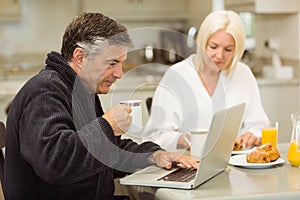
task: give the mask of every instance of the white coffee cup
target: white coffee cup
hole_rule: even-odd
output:
[[[190,148],[190,155],[197,158],[200,158],[204,147],[205,142],[207,137],[208,131],[207,129],[198,129],[196,130],[191,130],[190,133],[190,141],[188,138],[184,137],[185,141],[189,144]]]
[[[130,127],[127,132],[132,134],[139,133],[142,131],[142,113],[141,104],[141,100],[123,100],[119,102],[121,103],[119,104],[125,104],[131,107],[132,111],[130,114],[132,117],[132,121]]]

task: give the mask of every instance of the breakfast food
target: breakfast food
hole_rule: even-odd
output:
[[[260,147],[258,147],[268,152],[270,159],[271,162],[277,160],[280,156],[278,149],[274,147],[269,143],[267,143],[265,144]]]
[[[235,142],[233,147],[233,151],[238,151],[242,150],[242,146],[243,148],[242,144],[236,141]]]
[[[268,152],[262,149],[258,149],[253,151],[252,152],[247,154],[246,157],[248,163],[268,163],[270,162],[270,158],[268,153],[266,153]]]
[[[267,163],[272,162],[277,160],[280,156],[279,152],[277,148],[272,146],[270,143],[268,143],[259,147],[246,155],[246,159],[248,163]]]

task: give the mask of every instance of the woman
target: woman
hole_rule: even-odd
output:
[[[191,129],[208,128],[213,114],[218,110],[244,102],[246,102],[246,107],[243,119],[244,124],[260,121],[266,121],[268,118],[262,106],[258,86],[256,80],[249,67],[239,61],[244,51],[245,37],[245,31],[243,23],[237,14],[232,11],[214,11],[207,16],[200,27],[197,38],[197,52],[184,60],[170,67],[162,79],[154,95],[153,100],[151,114],[144,131],[143,136],[143,140],[152,140],[168,150],[173,150],[177,148],[186,148],[189,146],[186,140]],[[261,139],[260,132],[251,127],[246,126],[242,129],[237,139],[245,148],[261,144]]]

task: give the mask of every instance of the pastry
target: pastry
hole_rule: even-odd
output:
[[[259,149],[262,149],[268,152],[270,157],[270,160],[271,162],[277,160],[280,156],[278,149],[274,147],[269,143],[267,143],[259,147]]]
[[[258,148],[258,149],[262,149],[266,151],[271,151],[272,149],[272,145],[269,143],[265,143],[267,144],[264,144],[259,147]]]
[[[236,141],[235,142],[233,147],[233,151],[238,151],[242,150],[242,146],[243,148],[242,144]]]
[[[253,151],[249,153],[246,155],[246,159],[248,163],[268,163],[277,160],[280,156],[279,152],[277,148],[272,146],[270,143],[269,143],[262,145]]]
[[[267,152],[267,151],[261,149],[257,149],[247,154],[246,157],[248,163],[269,163],[270,161],[270,157],[268,153]]]

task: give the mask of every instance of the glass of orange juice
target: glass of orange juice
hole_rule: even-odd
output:
[[[277,147],[278,137],[278,121],[268,121],[263,124],[262,131],[262,144],[270,143],[273,147]]]

